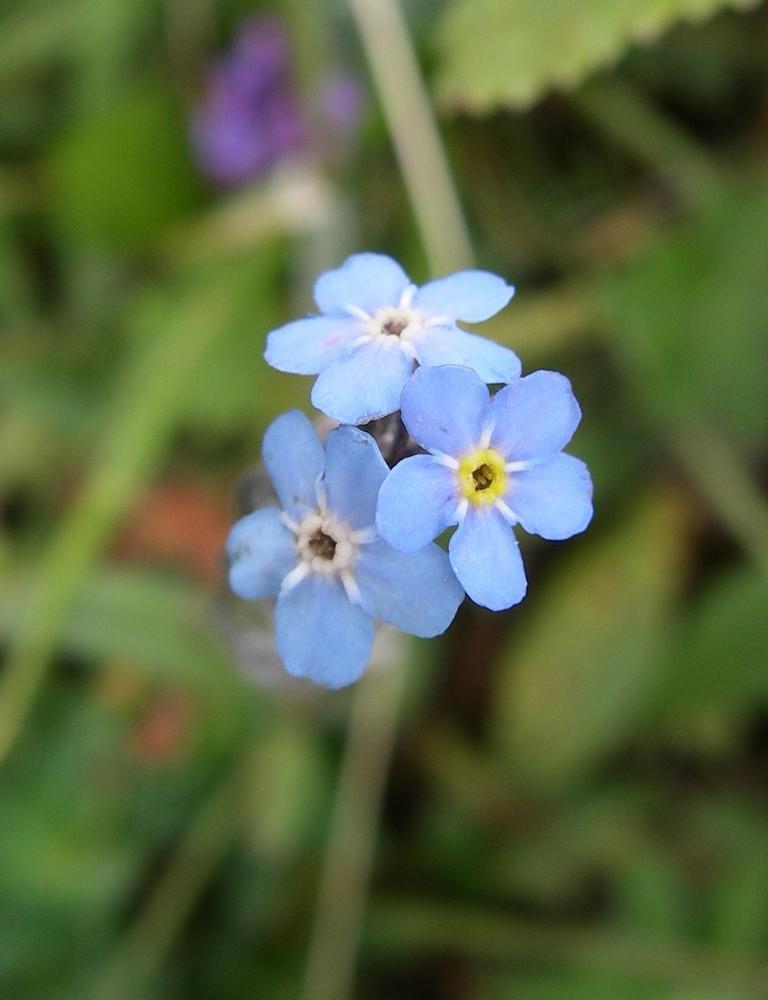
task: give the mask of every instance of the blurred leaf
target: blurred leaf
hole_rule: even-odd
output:
[[[74,241],[132,249],[145,246],[165,227],[200,203],[201,188],[191,164],[180,108],[176,107],[167,87],[151,81],[137,87],[118,103],[74,124],[71,130],[60,139],[49,162],[53,211],[66,236]]]
[[[326,803],[330,789],[330,775],[323,762],[317,733],[286,713],[279,713],[267,728],[254,751],[245,800],[245,818],[255,849],[272,866],[291,860],[308,840],[308,836],[323,828],[319,811]]]
[[[73,699],[60,690],[43,708],[40,730],[33,741],[0,772],[0,851],[4,860],[0,876],[0,896],[4,902],[13,899],[64,923],[68,918],[81,923],[102,920],[135,872],[137,853],[135,845],[118,833],[117,821],[123,807],[123,782],[114,780],[120,772],[121,739],[125,725],[115,712],[96,699]]]
[[[671,861],[664,850],[655,845],[646,844],[642,849],[633,853],[618,878],[616,907],[620,924],[627,929],[638,932],[647,940],[667,940],[682,939],[685,931],[688,913],[687,905],[690,891],[679,869]]]
[[[725,8],[750,9],[760,0],[593,0],[588,4],[575,0],[547,0],[546,4],[530,0],[454,0],[438,27],[441,67],[438,79],[438,95],[446,103],[466,111],[483,112],[503,104],[525,108],[552,87],[568,89],[599,68],[618,59],[632,42],[650,42],[680,19],[703,19]]]
[[[669,489],[649,495],[627,520],[566,563],[533,608],[526,633],[513,635],[501,654],[502,671],[498,680],[494,724],[495,743],[507,760],[508,766],[534,783],[543,787],[564,785],[583,772],[608,748],[625,737],[659,683],[657,661],[685,563],[687,513],[680,497]]]
[[[708,887],[704,916],[709,939],[718,947],[732,950],[735,954],[759,953],[763,950],[768,930],[768,895],[764,889],[768,880],[768,859],[765,848],[768,831],[768,818],[762,805],[749,799],[715,793],[704,799],[700,800],[690,814],[686,837],[688,844],[694,844],[699,856],[706,860],[706,868],[700,880]]]
[[[253,278],[246,291],[246,298],[233,322],[228,325],[207,363],[204,378],[199,379],[189,405],[187,421],[199,434],[210,437],[212,433],[242,432],[254,427],[263,427],[279,412],[291,406],[306,407],[307,384],[303,379],[277,372],[265,363],[262,357],[268,331],[281,323],[275,293],[280,286],[281,269],[284,265],[284,247],[277,241],[260,248],[257,254],[251,251],[250,257],[259,264],[253,268]]]
[[[21,77],[29,73],[44,71],[72,52],[77,40],[81,7],[80,0],[58,0],[54,5],[47,0],[30,0],[23,4],[16,4],[12,15],[4,14],[0,23],[0,89],[9,85],[17,86]]]
[[[217,638],[202,590],[180,580],[147,570],[112,567],[99,569],[89,576],[76,601],[62,637],[62,646],[71,653],[96,661],[119,661],[147,671],[153,677],[201,686],[214,696],[221,696],[238,685],[239,678],[228,650]],[[18,580],[8,580],[0,607],[0,629],[5,637],[22,612]]]
[[[17,735],[45,674],[70,608],[103,546],[166,450],[203,359],[235,315],[252,272],[248,260],[236,266],[195,273],[195,285],[189,276],[178,299],[171,295],[177,305],[155,336],[126,364],[122,381],[102,431],[102,441],[94,456],[90,475],[40,562],[33,591],[23,617],[15,623],[14,642],[0,681],[0,755],[5,754]]]
[[[508,309],[503,310],[482,326],[482,335],[510,347],[526,359],[526,367],[530,369],[554,353],[573,346],[589,338],[604,320],[592,297],[583,290],[568,286],[535,295],[526,294],[516,297]]]
[[[605,976],[607,980],[634,979],[640,982],[655,980],[656,991],[650,996],[732,1000],[757,1000],[765,984],[768,971],[763,958],[752,960],[670,942],[651,942],[591,925],[577,926],[534,919],[526,920],[497,909],[462,904],[435,902],[390,896],[386,901],[375,902],[370,908],[366,927],[368,940],[381,951],[395,954],[401,963],[405,954],[465,955],[486,963],[537,963],[544,967],[560,966],[562,970],[577,969],[584,977]],[[625,994],[610,992],[604,996],[611,999]],[[604,999],[593,991],[589,996]]]
[[[745,706],[755,699],[768,697],[768,579],[763,572],[749,568],[740,568],[717,577],[683,621],[665,673],[666,680],[661,699],[665,712],[672,715],[707,705],[729,708]]]
[[[78,62],[79,76],[75,101],[79,108],[105,107],[130,78],[131,62],[142,41],[146,41],[150,19],[156,12],[155,0],[80,0],[80,14],[76,56]]]
[[[765,363],[765,317],[768,313],[768,284],[765,280],[765,247],[768,242],[768,183],[764,180],[757,184],[731,187],[709,203],[699,218],[658,239],[622,270],[601,279],[598,288],[615,331],[612,341],[640,395],[660,421],[687,422],[692,412],[753,445],[762,440],[768,427],[768,367]]]
[[[513,899],[522,895],[544,905],[573,905],[596,880],[614,879],[623,872],[636,856],[646,849],[650,834],[646,816],[655,798],[653,793],[627,784],[577,796],[551,816],[539,820],[524,837],[504,843],[497,851],[490,852],[486,860],[488,882]]]
[[[672,1000],[673,995],[671,987],[660,986],[657,980],[616,973],[591,972],[574,969],[560,969],[536,973],[520,973],[519,969],[506,975],[497,972],[488,977],[478,995],[479,1000],[553,1000],[640,1000]],[[722,994],[720,1000],[727,1000]]]

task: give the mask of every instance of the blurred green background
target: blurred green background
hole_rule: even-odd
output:
[[[450,1000],[737,1000],[768,997],[768,128],[768,7],[719,0],[432,0],[254,4],[241,0],[0,0],[0,730],[0,998],[44,998],[434,998]],[[394,254],[416,280],[467,263],[472,259],[518,285],[517,299],[482,331],[516,349],[526,370],[552,366],[570,376],[585,415],[571,449],[592,467],[597,514],[587,534],[562,545],[523,540],[531,587],[524,605],[497,616],[467,605],[446,637],[419,644],[385,632],[369,674],[354,692],[327,693],[284,678],[271,645],[267,611],[227,597],[221,551],[230,522],[254,501],[261,433],[277,412],[308,403],[309,379],[276,374],[260,358],[266,331],[311,309],[312,279],[356,249]],[[222,187],[204,172],[189,135],[215,59],[231,49],[246,17],[278,16],[290,42],[290,91],[306,119],[307,140],[244,183]],[[359,85],[360,119],[334,137],[317,112],[323,81],[342,67]],[[443,143],[432,143],[431,103]]]

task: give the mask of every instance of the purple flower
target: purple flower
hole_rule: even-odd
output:
[[[451,525],[459,524],[449,543],[450,562],[470,599],[493,610],[503,610],[521,601],[526,591],[526,577],[512,526],[519,523],[525,531],[553,540],[565,539],[584,530],[592,518],[592,484],[586,464],[562,451],[580,423],[581,411],[565,376],[549,371],[537,371],[502,388],[493,398],[476,374],[463,366],[441,366],[417,370],[402,393],[402,419],[410,434],[429,454],[405,458],[392,469],[379,492],[376,524],[385,540],[401,552],[416,552]]]
[[[226,186],[241,186],[263,174],[282,158],[307,146],[308,133],[294,84],[287,36],[282,22],[273,16],[247,21],[239,32],[232,51],[212,66],[205,95],[193,116],[191,124],[192,142],[201,170],[217,183]]]
[[[328,131],[328,135],[324,145],[329,146],[338,142],[350,142],[356,138],[365,107],[365,96],[359,80],[356,76],[345,70],[334,70],[320,84],[315,102],[319,119]]]

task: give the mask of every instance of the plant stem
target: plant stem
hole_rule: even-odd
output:
[[[621,933],[511,918],[502,913],[470,907],[427,902],[389,901],[373,907],[365,935],[377,949],[395,952],[401,960],[404,954],[434,951],[458,953],[486,961],[520,961],[609,971],[681,985],[710,988],[714,985],[734,996],[754,998],[763,997],[768,979],[768,963],[748,956],[721,955],[684,945],[644,940]]]
[[[405,678],[405,668],[399,664],[393,664],[378,674],[369,670],[354,690],[349,730],[339,778],[329,838],[324,861],[310,941],[302,996],[304,1000],[344,1000],[351,992],[359,934],[375,849],[380,809],[390,760],[395,742],[398,712]]]
[[[697,421],[671,433],[669,438],[679,460],[727,529],[759,568],[768,574],[768,504],[747,470],[736,448],[713,428]]]
[[[313,924],[303,987],[303,1000],[345,1000],[351,994],[360,928],[374,855],[382,796],[396,734],[398,713],[405,673],[403,666],[392,664],[384,674],[367,673],[355,690],[348,738],[343,758]],[[406,188],[433,275],[472,265],[473,254],[460,203],[398,0],[350,0],[350,7],[357,24],[393,139]]]
[[[398,0],[350,0],[350,7],[357,24],[392,137],[400,167],[423,243],[431,272],[436,275],[470,266],[473,258],[471,244],[458,195],[453,182],[432,109]]]
[[[571,95],[570,101],[585,118],[634,158],[652,169],[687,201],[693,204],[711,197],[719,188],[718,170],[696,140],[639,89],[615,77],[601,77],[586,84]]]

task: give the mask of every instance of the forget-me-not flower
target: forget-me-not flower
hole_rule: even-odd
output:
[[[278,370],[302,374],[320,374],[312,390],[312,404],[332,418],[348,424],[361,424],[399,410],[401,393],[417,363],[422,366],[457,364],[472,368],[485,383],[506,383],[519,376],[521,367],[517,356],[509,349],[457,327],[457,321],[476,322],[487,320],[508,304],[515,290],[497,275],[477,270],[463,271],[416,287],[395,260],[382,254],[364,253],[350,256],[341,266],[320,276],[314,287],[314,297],[321,314],[290,323],[270,333],[264,358]]]
[[[307,418],[298,411],[290,411],[277,418],[267,430],[263,444],[264,462],[282,507],[257,510],[234,524],[228,543],[231,588],[240,598],[253,599],[277,596],[275,617],[277,649],[288,672],[331,688],[341,687],[359,679],[369,658],[376,618],[417,636],[430,637],[442,633],[451,622],[464,595],[452,571],[447,556],[437,545],[429,544],[412,556],[391,549],[375,528],[376,497],[388,470],[373,437],[349,425],[332,430],[324,448]]]
[[[539,371],[510,383],[491,398],[487,387],[475,373],[465,367],[445,366],[417,370],[402,394],[402,420],[413,438],[430,453],[406,458],[392,469],[380,490],[376,522],[385,540],[403,552],[416,552],[452,524],[459,524],[449,543],[450,562],[470,599],[495,611],[519,603],[526,593],[526,576],[512,526],[519,524],[527,531],[549,539],[564,539],[584,530],[592,517],[592,484],[586,464],[562,451],[574,433],[582,415],[568,380],[557,372]]]

